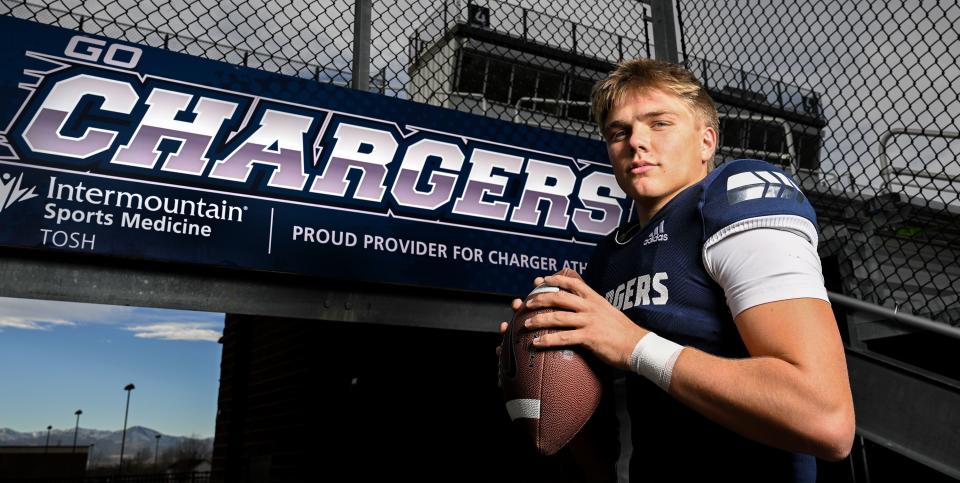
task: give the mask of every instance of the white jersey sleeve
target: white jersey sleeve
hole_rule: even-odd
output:
[[[779,223],[764,223],[762,219],[753,218],[748,229],[728,230],[728,235],[705,245],[702,254],[706,271],[724,290],[727,304],[734,318],[748,308],[770,302],[798,298],[816,298],[828,301],[819,257],[816,250],[816,232],[805,229],[788,228]]]

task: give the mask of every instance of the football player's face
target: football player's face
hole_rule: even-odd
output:
[[[630,92],[621,104],[614,106],[604,126],[603,133],[618,184],[638,205],[638,209],[652,215],[683,189],[696,183],[705,176],[716,145],[716,133],[678,97],[658,89]],[[641,220],[650,219],[641,211]]]

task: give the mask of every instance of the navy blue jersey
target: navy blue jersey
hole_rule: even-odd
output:
[[[767,220],[775,225],[779,223],[816,225],[814,211],[796,184],[780,169],[760,160],[735,160],[716,169],[696,185],[690,186],[669,201],[645,226],[630,222],[620,227],[599,244],[583,276],[589,285],[641,326],[675,342],[719,356],[735,358],[748,356],[727,306],[722,288],[708,275],[702,260],[703,246],[729,233],[752,227]],[[635,374],[627,374],[628,401],[633,430],[631,474],[652,476],[647,481],[686,480],[751,481],[815,481],[815,458],[780,451],[743,438],[682,405],[651,382]]]

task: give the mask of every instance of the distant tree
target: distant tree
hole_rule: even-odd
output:
[[[106,461],[106,456],[103,451],[96,446],[91,444],[88,454],[88,458],[87,463],[88,468],[94,468],[98,467],[103,466]]]
[[[141,466],[145,466],[148,461],[152,461],[152,451],[147,447],[140,447],[134,455],[132,460],[136,465]]]
[[[148,472],[152,471],[152,451],[146,447],[140,447],[133,455],[124,459],[124,474],[132,474]]]
[[[159,465],[162,472],[177,461],[176,451],[176,447],[167,447],[169,448],[162,449],[159,460]]]
[[[206,441],[195,437],[181,439],[174,449],[175,461],[192,460],[208,460],[211,456],[211,450]]]

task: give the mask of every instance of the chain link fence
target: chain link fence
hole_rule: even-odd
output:
[[[40,0],[17,1],[3,0],[0,4],[0,15],[6,15],[187,54],[268,71],[347,86],[350,81],[353,44],[354,2],[342,0],[319,2],[294,1],[288,2],[259,1],[95,0],[44,1]]]
[[[815,205],[822,226],[821,253],[839,259],[846,295],[960,326],[960,167],[960,87],[958,24],[960,8],[955,2],[833,2],[813,0],[756,4],[730,1],[680,0],[675,3],[681,60],[704,81],[721,110],[721,140],[718,161],[749,156],[780,164],[794,173]],[[590,2],[410,0],[394,2],[371,1],[369,91],[587,137],[599,136],[588,115],[591,86],[623,58],[655,57],[652,8],[635,0]],[[239,65],[346,86],[351,84],[356,7],[354,0],[320,2],[129,0],[1,1],[0,13]]]
[[[448,1],[420,3],[429,13],[425,16],[395,7],[391,2],[374,3],[374,16],[386,19],[402,31],[409,31],[409,52],[402,56],[398,50],[379,49],[372,62],[385,76],[406,87],[405,92],[412,100],[583,136],[597,136],[597,131],[590,121],[589,98],[591,86],[623,58],[649,57],[652,49],[649,7],[632,0],[591,3],[563,2],[533,2],[513,3],[506,1],[480,0],[473,2]],[[374,31],[384,37],[387,32],[378,30],[374,21]]]
[[[592,84],[622,59],[651,56],[650,7],[632,0],[611,0],[600,3],[442,0],[404,0],[399,2],[371,1],[369,89],[383,94],[586,136],[598,135],[589,118],[589,95]],[[351,83],[356,3],[352,0],[322,2],[290,1],[181,1],[171,0],[19,1],[1,0],[0,13],[44,23],[258,69],[347,86]]]
[[[722,123],[724,155],[746,151],[773,161],[795,159],[797,173],[816,208],[822,230],[821,255],[835,255],[839,261],[846,295],[954,325],[960,324],[960,196],[960,125],[960,70],[958,66],[960,5],[955,2],[833,2],[814,0],[757,5],[740,2],[713,2],[689,0],[677,2],[682,29],[682,59],[704,80],[729,115]],[[767,122],[746,120],[741,117],[767,117]]]

